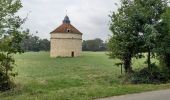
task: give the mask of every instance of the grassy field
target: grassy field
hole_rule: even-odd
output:
[[[48,52],[41,52],[37,53],[27,53],[20,55],[16,55],[16,67],[15,71],[16,71],[20,74],[14,79],[17,86],[14,90],[4,93],[0,93],[0,100],[89,100],[97,98],[132,93],[147,91],[153,90],[164,89],[170,88],[170,84],[152,85],[145,85],[147,84],[139,85],[121,84],[120,80],[118,77],[120,74],[120,68],[114,65],[119,60],[109,59],[108,60],[108,56],[103,52],[83,52],[83,56],[76,58],[50,58]],[[134,59],[134,65],[132,65],[136,67],[144,66],[143,63],[144,60],[139,61]]]

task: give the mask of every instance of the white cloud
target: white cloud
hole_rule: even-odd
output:
[[[107,39],[108,34],[110,33],[109,28],[109,19],[108,15],[109,15],[111,11],[115,11],[118,8],[113,4],[119,2],[119,0],[21,0],[23,4],[23,8],[21,9],[19,13],[22,17],[26,17],[28,13],[29,14],[28,19],[24,25],[25,28],[29,28],[33,34],[37,31],[40,33],[36,34],[34,34],[39,36],[42,38],[50,38],[50,34],[49,33],[61,24],[63,19],[66,14],[66,10],[68,10],[68,15],[70,18],[72,24],[83,33],[84,33],[83,38],[84,39],[89,39],[98,38]]]

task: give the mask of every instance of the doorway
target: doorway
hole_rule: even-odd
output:
[[[71,57],[74,57],[74,52],[72,50],[71,55]]]

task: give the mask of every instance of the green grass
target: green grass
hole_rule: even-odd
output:
[[[125,94],[130,93],[134,93],[153,90],[165,89],[170,88],[170,84],[166,84],[154,85],[149,84],[149,85],[145,84],[141,85],[121,84],[120,80],[118,77],[120,74],[120,68],[114,65],[119,60],[109,59],[108,60],[108,56],[103,52],[83,52],[83,55],[81,57],[73,58],[50,58],[48,52],[43,52],[35,53],[29,52],[31,53],[27,53],[20,55],[16,55],[16,67],[15,71],[20,74],[14,79],[17,86],[15,89],[4,93],[0,93],[0,100],[89,100],[102,97],[112,96]],[[139,60],[133,60],[135,68],[139,68],[146,65],[143,64],[144,60],[145,59]]]

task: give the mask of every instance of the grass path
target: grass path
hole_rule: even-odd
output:
[[[73,58],[50,58],[48,52],[42,52],[36,53],[31,52],[20,55],[16,55],[16,64],[17,66],[15,70],[20,74],[14,79],[17,84],[17,88],[11,91],[4,93],[0,93],[0,100],[57,100],[89,100],[102,97],[106,97],[110,96],[119,95],[130,93],[134,93],[139,92],[154,90],[170,88],[170,84],[152,85],[145,85],[147,84],[139,85],[122,85],[118,77],[120,74],[120,68],[113,65],[119,60],[109,59],[104,52],[83,52],[83,55],[81,57]],[[134,66],[138,67],[143,66],[143,60],[139,61],[134,60]]]

